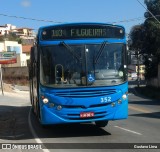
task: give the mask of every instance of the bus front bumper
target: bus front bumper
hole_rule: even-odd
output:
[[[80,109],[72,108],[73,109],[62,108],[61,110],[57,110],[53,108],[49,108],[48,106],[44,105],[41,108],[41,124],[47,125],[51,124],[55,124],[74,123],[80,123],[91,122],[100,121],[111,120],[115,120],[126,119],[128,116],[128,100],[126,100],[121,103],[121,104],[116,103],[115,105],[111,104],[106,105],[108,106],[100,107],[89,108],[83,109],[84,108]],[[92,117],[81,118],[80,115],[82,113],[90,113],[90,112],[94,113],[94,116]]]

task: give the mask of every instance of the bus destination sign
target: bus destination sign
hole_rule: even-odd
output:
[[[118,26],[104,25],[74,25],[70,26],[56,26],[45,28],[43,29],[42,34],[42,40],[48,40],[65,39],[74,39],[91,38],[120,38],[120,39],[124,38],[125,34],[124,30],[123,28]]]

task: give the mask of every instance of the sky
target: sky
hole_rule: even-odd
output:
[[[136,0],[5,0],[1,0],[0,5],[1,5],[0,10],[0,26],[7,24],[11,24],[16,26],[18,28],[22,27],[26,27],[31,28],[37,31],[39,27],[49,25],[57,24],[61,23],[84,22],[93,22],[110,23],[119,24],[125,27],[128,34],[131,28],[135,25],[142,24],[144,21],[144,14],[146,11],[144,7]],[[139,0],[140,2],[144,4],[144,0]],[[21,19],[26,18],[28,19]]]

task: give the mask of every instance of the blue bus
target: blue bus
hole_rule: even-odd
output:
[[[66,24],[61,24],[50,26],[40,27],[37,36],[37,40],[31,51],[29,72],[30,86],[30,96],[32,108],[37,117],[42,125],[43,126],[51,124],[78,123],[88,123],[93,122],[99,127],[105,127],[108,123],[108,121],[113,120],[126,119],[128,116],[128,96],[127,55],[125,31],[124,27],[117,25],[98,23],[70,23]]]

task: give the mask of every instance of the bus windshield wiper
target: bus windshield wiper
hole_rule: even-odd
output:
[[[107,41],[104,41],[101,45],[99,50],[95,58],[94,63],[95,64],[97,64],[98,61],[103,52],[104,49],[107,43]]]
[[[61,44],[59,45],[63,45],[66,49],[67,47],[67,51],[68,49],[69,51],[76,59],[80,61],[81,59],[81,57],[76,53],[75,53],[73,49],[63,41],[59,43]]]

